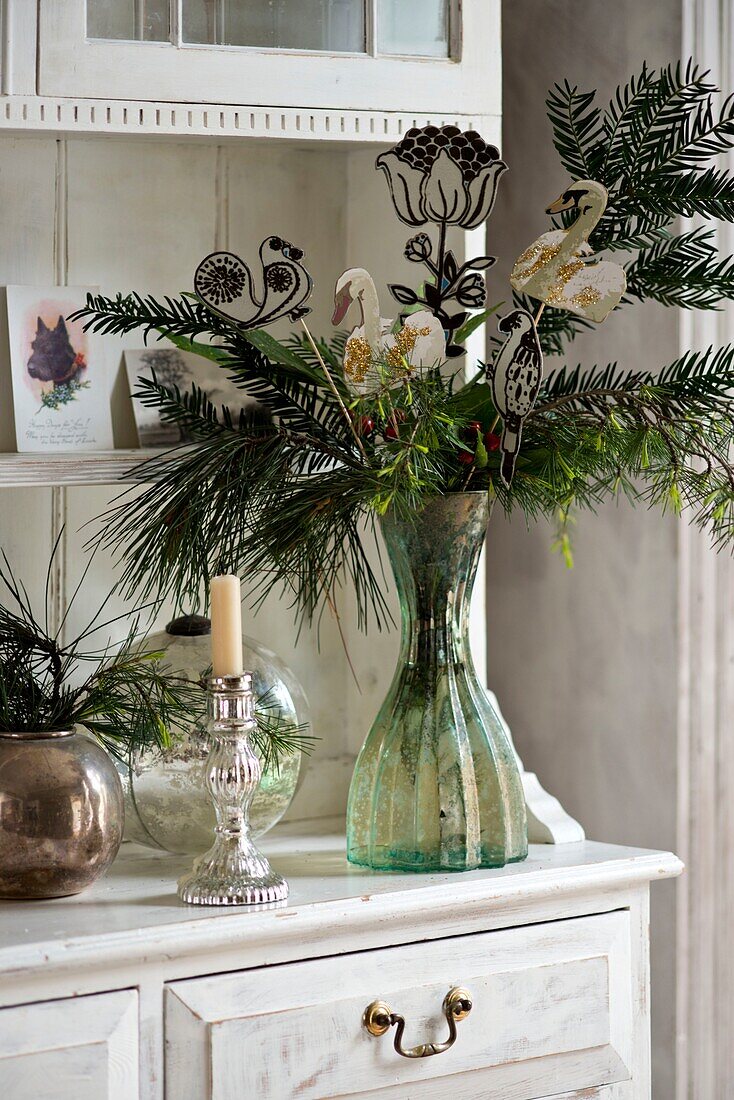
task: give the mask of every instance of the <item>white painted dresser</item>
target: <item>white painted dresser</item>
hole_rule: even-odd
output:
[[[4,1100],[312,1100],[325,1097],[480,1100],[570,1099],[643,1100],[649,1096],[648,894],[650,882],[680,873],[681,863],[671,854],[592,843],[532,846],[528,862],[498,870],[455,875],[375,875],[346,865],[341,825],[331,820],[318,832],[313,824],[279,827],[262,845],[292,883],[288,907],[264,912],[186,908],[175,897],[175,879],[189,862],[126,844],[108,876],[77,898],[35,903],[0,903],[0,1097]],[[449,1036],[442,1000],[457,985],[467,989],[473,1008],[456,1026],[456,1043],[445,1052],[424,1058],[401,1058],[393,1047],[395,1028],[375,1038],[362,1025],[364,1009],[379,998],[407,1020],[403,1046],[442,1042]]]

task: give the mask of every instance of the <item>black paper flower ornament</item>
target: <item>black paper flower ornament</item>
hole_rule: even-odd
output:
[[[491,212],[495,199],[499,177],[507,168],[495,146],[487,144],[475,130],[462,133],[458,126],[447,125],[440,127],[411,128],[397,145],[377,158],[376,165],[386,173],[396,211],[402,222],[415,227],[431,222],[471,229],[483,223]]]
[[[453,338],[469,318],[468,310],[481,308],[487,299],[483,273],[494,264],[495,258],[485,255],[466,260],[460,264],[447,242],[447,230],[451,226],[474,230],[490,216],[496,198],[498,181],[507,168],[495,146],[489,144],[475,131],[462,132],[456,125],[430,126],[409,129],[400,142],[377,158],[376,167],[385,173],[396,212],[402,221],[416,228],[431,222],[439,227],[436,250],[427,232],[420,232],[407,241],[404,251],[405,259],[428,268],[428,275],[419,291],[399,283],[390,284],[391,295],[403,306],[425,306],[439,320],[444,331],[448,358],[464,354],[464,347]],[[452,313],[452,302],[462,309]]]

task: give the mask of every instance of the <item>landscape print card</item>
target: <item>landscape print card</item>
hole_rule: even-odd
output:
[[[114,447],[110,404],[111,382],[103,338],[83,331],[82,322],[70,322],[67,316],[84,305],[90,287],[46,287],[8,286],[7,302],[10,354],[17,447],[19,452],[73,452],[79,450],[108,450]]]
[[[157,382],[167,386],[177,386],[182,393],[190,392],[194,382],[219,410],[225,404],[235,418],[241,409],[254,402],[228,379],[226,371],[212,361],[194,353],[183,352],[173,347],[153,345],[147,348],[124,351],[126,369],[140,447],[150,448],[172,446],[189,440],[184,428],[161,420],[159,408],[147,406],[135,396],[141,377],[151,378],[154,372]]]

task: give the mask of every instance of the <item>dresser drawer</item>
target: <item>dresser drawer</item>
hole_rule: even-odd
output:
[[[134,989],[0,1009],[0,1095],[6,1100],[134,1100],[139,1096],[138,1029],[138,994]]]
[[[605,914],[171,983],[166,987],[166,1100],[221,1100],[355,1097],[498,1097],[525,1100],[630,1080],[632,1035],[632,1003],[629,914],[623,910]],[[456,1044],[442,1053],[415,1059],[401,1057],[393,1048],[395,1027],[380,1037],[371,1036],[362,1023],[367,1004],[380,998],[406,1020],[403,1047],[444,1042],[450,1029],[441,1008],[445,995],[454,986],[465,986],[472,998],[472,1011],[457,1024]]]

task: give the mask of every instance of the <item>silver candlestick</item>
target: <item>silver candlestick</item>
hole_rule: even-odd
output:
[[[273,870],[265,856],[257,849],[250,836],[249,809],[261,777],[261,764],[250,743],[249,736],[255,725],[251,674],[246,672],[240,675],[210,678],[207,682],[209,723],[208,730],[212,743],[206,765],[207,786],[216,811],[215,840],[210,850],[197,859],[191,871],[178,881],[178,895],[184,902],[202,905],[253,905],[283,903],[288,897],[288,883]]]

